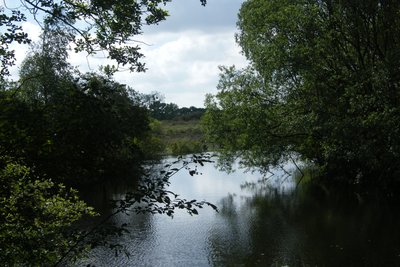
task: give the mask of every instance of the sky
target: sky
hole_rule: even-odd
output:
[[[240,68],[246,66],[246,60],[242,54],[239,46],[235,43],[234,34],[238,31],[236,25],[237,15],[243,0],[209,0],[206,7],[201,6],[200,0],[174,0],[165,7],[169,12],[170,16],[158,25],[146,26],[143,34],[134,38],[148,44],[140,46],[145,56],[144,61],[148,70],[144,73],[134,73],[123,71],[115,74],[115,78],[118,82],[123,83],[142,93],[160,92],[165,98],[166,103],[172,102],[181,107],[187,107],[192,106],[203,107],[206,93],[216,93],[219,74],[218,65],[234,65]],[[74,66],[78,66],[81,71],[96,71],[99,65],[106,62],[102,55],[87,58],[86,55],[70,53],[70,61]],[[28,21],[23,26],[33,40],[37,42],[40,29],[34,22]],[[18,64],[25,58],[28,47],[17,47],[16,52]],[[11,71],[16,76],[18,72],[18,65]]]

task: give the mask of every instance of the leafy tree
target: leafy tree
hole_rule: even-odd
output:
[[[142,103],[148,110],[151,117],[158,120],[162,120],[171,119],[175,117],[177,112],[179,108],[176,104],[172,103],[165,103],[165,97],[159,93],[158,92],[154,92],[150,94],[143,94],[141,98],[142,98]]]
[[[139,167],[143,156],[138,144],[139,140],[144,137],[150,128],[146,110],[132,99],[126,86],[112,81],[107,78],[90,74],[81,77],[78,89],[71,97],[67,95],[67,99],[62,100],[67,107],[59,105],[55,111],[57,123],[54,127],[54,149],[59,153],[51,153],[48,158],[54,163],[62,159],[71,159],[64,168],[84,171],[80,176],[96,179],[96,176],[101,177],[113,175],[131,175],[134,170]]]
[[[107,78],[91,74],[80,76],[79,81],[72,86],[50,92],[46,104],[40,104],[31,105],[26,102],[9,97],[10,92],[5,92],[3,101],[5,113],[1,114],[4,127],[1,131],[5,137],[13,133],[13,138],[6,138],[2,139],[4,146],[9,148],[6,152],[22,158],[31,166],[35,166],[44,173],[78,183],[94,181],[106,176],[132,172],[134,167],[138,167],[143,156],[137,144],[140,139],[149,129],[149,123],[146,110],[138,105],[129,94],[128,88]],[[23,86],[19,92],[23,93]]]
[[[188,107],[190,108],[184,107],[180,108],[177,112],[179,114],[175,116],[175,119],[180,119],[185,121],[194,120],[199,120],[202,116],[204,114],[205,110],[204,108],[199,108],[192,106]]]
[[[143,156],[138,144],[140,139],[150,129],[146,110],[140,106],[139,95],[131,89],[108,78],[95,74],[87,74],[83,75],[73,69],[67,62],[67,56],[66,46],[68,41],[62,28],[48,26],[42,36],[42,40],[24,62],[21,68],[21,82],[18,86],[2,92],[1,99],[2,111],[1,122],[3,126],[0,131],[3,137],[1,148],[4,154],[24,159],[29,166],[36,166],[37,170],[54,178],[66,179],[75,183],[90,182],[109,175],[126,174],[132,173],[133,168],[137,168]]]
[[[399,59],[400,3],[396,1],[369,0],[365,1],[303,1],[249,0],[244,3],[240,11],[238,24],[240,31],[235,37],[252,65],[246,69],[223,68],[219,85],[220,92],[214,97],[209,97],[207,103],[208,113],[206,118],[209,136],[232,154],[238,151],[249,156],[249,161],[266,165],[276,163],[279,158],[298,153],[304,158],[324,167],[330,174],[334,173],[350,182],[361,182],[383,184],[392,182],[399,173],[399,127],[396,123],[399,119]]]
[[[19,75],[19,83],[17,91],[18,96],[26,102],[32,105],[48,105],[56,100],[59,95],[65,94],[69,87],[73,86],[74,78],[80,74],[68,62],[68,50],[69,40],[68,33],[65,32],[62,24],[56,25],[46,24],[38,43],[32,45],[31,51],[21,64]]]
[[[203,122],[207,139],[213,144],[217,144],[224,153],[222,156],[226,159],[233,159],[237,156],[241,156],[242,160],[246,165],[253,166],[263,166],[276,165],[292,152],[290,143],[295,141],[301,133],[297,133],[287,127],[283,120],[287,114],[278,106],[278,97],[273,101],[273,95],[268,100],[268,95],[273,93],[265,87],[263,80],[257,72],[252,68],[248,68],[240,71],[232,67],[227,68],[221,67],[220,80],[218,86],[219,92],[216,97],[209,95],[206,98],[205,106],[207,111],[203,118]]]

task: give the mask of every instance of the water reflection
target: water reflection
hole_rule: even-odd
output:
[[[312,190],[278,193],[272,186],[263,193],[255,186],[254,190],[255,194],[244,201],[245,210],[251,210],[256,213],[251,217],[247,216],[250,230],[249,234],[251,241],[248,252],[241,254],[242,258],[235,257],[234,261],[249,266],[398,266],[400,262],[399,235],[398,225],[399,221],[398,206],[388,203],[366,202],[360,203],[355,195],[336,194],[335,196],[329,195],[321,196],[321,192],[311,192]],[[223,262],[214,261],[215,265],[230,265],[229,261],[222,258]],[[223,214],[232,214],[232,211],[228,211]],[[229,221],[233,218],[229,216]]]
[[[342,191],[330,192],[320,187],[312,187],[295,190],[296,183],[290,178],[285,178],[285,172],[278,169],[274,171],[274,175],[262,176],[258,173],[245,172],[241,170],[228,174],[219,171],[210,164],[199,170],[204,174],[192,177],[183,171],[172,178],[170,189],[181,194],[183,198],[205,199],[218,205],[220,212],[216,213],[210,209],[202,209],[199,216],[190,216],[183,211],[177,212],[173,220],[167,217],[147,214],[126,216],[120,215],[113,219],[117,222],[129,222],[130,234],[123,236],[120,241],[124,243],[131,255],[130,257],[113,257],[107,249],[97,249],[91,253],[88,260],[78,265],[91,263],[97,266],[400,266],[400,231],[398,226],[400,221],[397,202],[374,201],[362,199],[353,193],[346,194]],[[127,187],[105,195],[117,198],[122,193],[132,188]],[[105,197],[97,196],[99,202],[104,204]],[[286,165],[286,170],[294,166]]]

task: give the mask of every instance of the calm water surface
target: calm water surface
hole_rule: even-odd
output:
[[[302,190],[295,190],[295,182],[280,169],[274,171],[275,175],[264,176],[259,173],[244,172],[241,168],[230,174],[219,171],[211,164],[207,164],[198,170],[203,174],[191,177],[185,170],[172,177],[169,189],[187,199],[207,200],[217,205],[220,211],[218,214],[208,207],[199,210],[200,216],[191,216],[183,211],[178,211],[172,219],[164,215],[153,215],[147,214],[126,216],[120,215],[113,219],[118,223],[128,222],[130,233],[122,237],[119,241],[124,244],[131,255],[127,257],[123,255],[116,257],[109,249],[97,249],[91,252],[86,261],[80,262],[77,266],[83,266],[89,263],[96,266],[400,266],[400,230],[399,205],[385,201],[370,201],[355,194],[340,195],[321,188],[306,193]],[[116,187],[104,187],[94,193],[90,203],[100,211],[107,212],[107,199],[111,197],[117,199],[132,188],[114,185]],[[289,170],[293,166],[287,165],[284,169]]]

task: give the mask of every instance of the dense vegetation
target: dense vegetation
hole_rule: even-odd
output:
[[[163,154],[172,155],[186,155],[190,153],[198,153],[202,152],[207,151],[207,146],[205,142],[201,125],[199,120],[186,120],[188,121],[177,119],[179,120],[169,120],[157,121],[153,123],[152,133],[154,137],[158,138],[163,145]]]
[[[133,37],[140,34],[143,24],[156,24],[165,19],[168,13],[161,7],[170,0],[114,1],[35,1],[23,0],[18,8],[0,7],[0,110],[0,262],[6,266],[48,266],[60,264],[66,255],[71,256],[78,255],[87,248],[84,241],[86,234],[72,228],[73,224],[84,216],[96,214],[79,197],[73,186],[96,182],[102,179],[119,176],[131,176],[139,168],[141,161],[145,158],[143,145],[150,137],[150,118],[141,96],[127,86],[118,83],[112,79],[112,74],[123,66],[132,71],[145,71],[145,66],[140,60],[143,55]],[[198,214],[194,208],[208,203],[194,201],[174,200],[172,192],[166,193],[162,187],[167,181],[168,176],[163,176],[155,193],[153,183],[148,181],[141,194],[130,195],[129,204],[146,198],[147,202],[158,202],[152,209],[144,210],[153,213],[164,213],[172,217],[174,208],[185,208],[191,214]],[[15,82],[9,80],[9,67],[15,64],[15,52],[10,44],[32,43],[20,24],[26,20],[29,13],[42,27],[41,41],[33,46],[32,50],[21,66],[19,80]],[[86,51],[88,56],[103,51],[107,57],[115,61],[116,66],[103,66],[102,73],[81,73],[68,63],[67,58],[72,43],[76,52]],[[126,211],[127,201],[121,201],[117,212]]]
[[[320,167],[329,179],[335,179],[342,183],[359,183],[367,185],[387,186],[400,182],[400,111],[399,107],[400,93],[400,2],[375,0],[349,1],[324,0],[320,1],[248,0],[243,4],[239,15],[237,41],[250,63],[247,68],[239,70],[233,67],[222,67],[217,96],[208,96],[206,105],[207,111],[205,119],[209,139],[221,146],[227,157],[242,156],[248,164],[262,166],[276,165],[280,161],[297,156]]]
[[[67,56],[64,35],[57,34],[56,29],[46,29],[42,37],[42,41],[37,48],[25,60],[21,67],[20,77],[23,82],[17,86],[11,84],[7,90],[1,92],[1,101],[2,111],[1,118],[2,126],[0,131],[1,139],[0,153],[16,159],[23,159],[28,166],[34,166],[37,172],[55,178],[59,181],[77,184],[88,182],[93,182],[104,176],[115,176],[117,172],[129,174],[134,162],[142,157],[135,140],[145,135],[149,128],[149,122],[146,109],[140,106],[138,94],[124,85],[118,84],[111,79],[94,73],[82,74],[76,71],[72,72],[73,68],[67,62]]]

